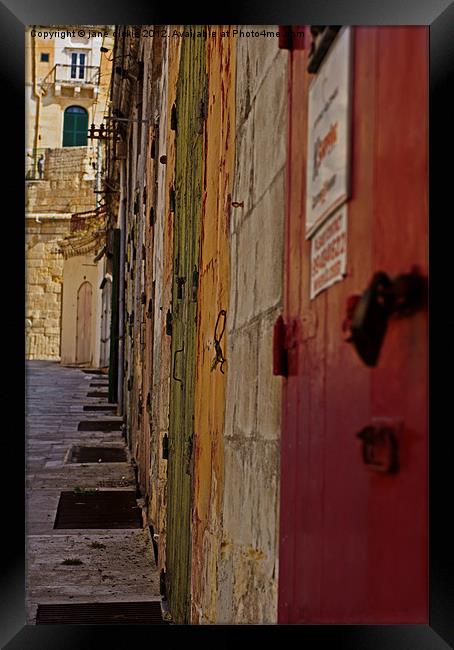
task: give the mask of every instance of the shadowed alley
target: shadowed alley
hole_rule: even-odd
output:
[[[135,497],[134,473],[128,456],[127,462],[115,462],[75,463],[69,461],[75,445],[125,449],[121,431],[78,431],[79,421],[118,421],[121,425],[121,419],[106,411],[84,411],[84,405],[102,405],[107,400],[86,396],[94,388],[89,385],[103,383],[102,376],[89,374],[77,369],[61,367],[58,363],[46,361],[32,361],[27,363],[27,534],[28,577],[27,624],[36,622],[37,604],[159,601],[159,579],[154,561],[151,539],[147,528],[117,529],[53,529],[61,491],[75,491],[78,495],[90,490],[130,490]]]

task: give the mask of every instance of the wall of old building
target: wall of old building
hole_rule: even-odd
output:
[[[202,216],[198,297],[197,362],[195,389],[192,536],[191,577],[191,622],[196,623],[216,623],[218,563],[222,532],[222,500],[224,488],[224,459],[223,438],[226,382],[229,371],[229,359],[222,367],[219,363],[212,372],[212,366],[215,355],[214,337],[220,337],[226,322],[225,313],[229,311],[229,283],[230,279],[229,228],[233,179],[235,127],[235,42],[233,37],[220,38],[222,27],[216,27],[217,39],[208,39],[206,53],[206,72],[208,76],[207,113],[204,148],[204,196]],[[226,351],[228,335],[225,331],[221,339],[222,352]]]
[[[26,219],[25,237],[26,249],[25,257],[26,269],[25,313],[26,319],[26,342],[25,351],[27,359],[36,359],[55,360],[60,358],[61,291],[62,293],[63,255],[58,246],[57,242],[69,232],[69,216],[61,215],[52,217],[33,217]]]
[[[69,214],[86,211],[94,208],[96,201],[94,191],[95,172],[93,165],[96,161],[96,151],[94,147],[66,147],[46,150],[43,180],[27,180],[26,186],[25,205],[26,213],[60,213]]]
[[[84,147],[70,147],[47,150],[43,180],[27,181],[25,199],[26,220],[25,224],[26,240],[26,319],[32,323],[26,329],[26,357],[32,359],[36,358],[54,360],[60,359],[60,336],[62,305],[61,299],[62,291],[64,258],[58,243],[70,234],[70,221],[72,212],[88,210],[94,208],[94,171],[91,164],[93,152]]]
[[[276,42],[264,39],[237,39],[236,90],[235,176],[232,199],[240,206],[233,209],[230,224],[230,292],[228,320],[226,411],[224,437],[224,460],[223,535],[218,580],[217,623],[273,623],[277,616],[277,560],[281,382],[272,373],[272,327],[282,308],[284,199],[287,55],[278,48]]]
[[[173,264],[173,219],[169,204],[169,193],[174,183],[175,161],[175,132],[170,129],[172,107],[176,97],[176,77],[179,65],[180,43],[170,39],[164,39],[162,54],[162,66],[160,76],[155,81],[159,98],[159,119],[154,129],[153,138],[155,148],[153,162],[155,184],[153,212],[153,253],[152,257],[153,301],[152,369],[150,422],[153,433],[153,443],[151,451],[151,474],[149,519],[157,536],[158,556],[158,565],[160,570],[165,568],[167,459],[163,458],[164,439],[169,433],[169,414],[171,358],[171,338],[166,332],[167,313],[171,310]],[[166,156],[166,165],[160,162],[161,156]]]

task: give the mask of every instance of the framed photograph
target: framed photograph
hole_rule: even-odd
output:
[[[449,532],[452,385],[440,370],[451,369],[452,318],[449,286],[452,235],[447,234],[452,171],[442,157],[451,146],[452,105],[447,97],[454,84],[454,5],[447,0],[403,8],[394,0],[370,6],[307,3],[299,10],[243,7],[241,15],[197,25],[207,17],[171,18],[165,8],[143,3],[115,7],[103,0],[91,6],[5,3],[0,5],[0,64],[3,74],[4,145],[3,195],[5,270],[4,465],[8,474],[3,502],[5,574],[2,583],[0,639],[5,650],[112,647],[116,650],[185,634],[230,644],[263,630],[274,643],[289,631],[303,646],[355,650],[449,650],[453,645],[452,541]]]

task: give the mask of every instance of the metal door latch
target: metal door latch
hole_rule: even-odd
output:
[[[362,457],[365,464],[371,469],[382,473],[393,474],[397,472],[399,468],[398,457],[398,430],[402,427],[401,423],[392,423],[388,421],[379,421],[379,420],[363,428],[356,436],[362,443]]]

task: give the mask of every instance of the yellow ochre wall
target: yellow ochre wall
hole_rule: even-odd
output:
[[[194,433],[195,437],[194,462],[192,545],[192,623],[215,623],[218,555],[221,539],[221,521],[224,474],[223,461],[223,438],[226,378],[228,371],[228,359],[221,374],[220,364],[211,372],[211,366],[215,356],[214,339],[216,323],[221,310],[229,311],[229,226],[233,183],[235,122],[235,43],[233,37],[219,36],[207,39],[206,66],[208,77],[208,112],[205,131],[204,154],[204,194],[202,219],[198,303],[198,328],[196,372]],[[226,329],[220,343],[226,356],[227,333]],[[221,314],[218,325],[218,336],[226,320]],[[220,32],[223,27],[211,28]]]

